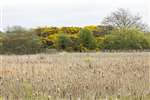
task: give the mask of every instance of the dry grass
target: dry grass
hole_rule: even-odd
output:
[[[84,54],[78,53],[65,53],[46,55],[47,54],[29,55],[25,55],[21,56],[13,55],[9,56],[5,55],[1,55],[0,70],[0,75],[1,83],[0,87],[1,91],[0,90],[1,98],[5,100],[58,100],[62,99],[69,100],[103,100],[117,100],[113,98],[118,98],[118,100],[149,100],[150,97],[149,78],[150,57],[149,53],[144,52],[142,53],[82,53]]]

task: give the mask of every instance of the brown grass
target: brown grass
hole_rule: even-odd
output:
[[[58,100],[62,99],[71,100],[99,100],[104,99],[117,100],[113,98],[117,98],[123,100],[145,100],[149,100],[150,90],[149,77],[150,57],[149,53],[144,52],[142,53],[63,53],[47,55],[46,54],[30,55],[25,55],[21,56],[13,55],[9,56],[5,55],[1,55],[0,70],[0,80],[1,78],[0,86],[1,92],[0,90],[1,98],[5,100]]]

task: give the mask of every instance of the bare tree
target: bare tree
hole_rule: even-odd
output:
[[[130,14],[130,13],[129,11],[122,8],[121,8],[116,11],[111,13],[111,15],[105,18],[104,19],[102,22],[102,24],[108,26],[108,25],[113,26],[120,29],[121,28],[131,28],[133,27],[138,28],[142,30],[146,30],[147,29],[147,25],[142,22],[141,20],[142,18],[138,15],[134,15]]]

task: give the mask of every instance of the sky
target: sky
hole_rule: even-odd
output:
[[[115,11],[119,8],[122,8],[127,9],[133,14],[138,14],[143,17],[143,21],[148,24],[150,25],[150,0],[0,0],[0,5],[1,11],[3,8],[3,13],[0,14],[3,16],[1,19],[1,24],[0,28],[1,30],[6,28],[7,26],[20,25],[24,27],[31,28],[29,27],[48,26],[76,26],[95,25],[99,25],[103,19],[104,17],[108,16],[111,12]]]

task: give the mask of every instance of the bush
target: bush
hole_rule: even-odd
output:
[[[80,52],[81,51],[79,39],[77,34],[73,34],[75,35],[69,35],[69,37],[71,40],[71,46],[70,47],[72,48],[72,52],[73,51],[77,52],[75,51]]]
[[[61,27],[59,31],[60,32],[68,34],[75,34],[79,33],[79,32],[81,28],[79,27]]]
[[[105,36],[98,36],[100,37],[96,37],[96,42],[98,45],[97,44],[97,49],[102,49],[102,45],[105,38]]]
[[[2,51],[2,43],[3,37],[3,33],[0,32],[0,54]]]
[[[42,51],[42,43],[40,39],[38,39],[40,38],[30,33],[6,33],[3,39],[2,44],[2,52],[6,54],[31,54],[38,53]]]
[[[146,33],[145,35],[147,40],[149,44],[149,50],[150,48],[150,33]]]
[[[90,50],[93,49],[97,48],[96,47],[96,42],[95,38],[92,33],[93,32],[88,31],[90,30],[85,29],[81,29],[79,35],[79,40],[81,45],[86,48]]]
[[[66,50],[70,49],[71,44],[71,40],[66,34],[62,33],[58,35],[57,39],[55,45],[56,43],[56,48],[59,50]]]
[[[56,41],[59,34],[53,34],[51,35],[50,35],[46,37],[41,37],[42,41],[43,44],[45,48],[55,48],[55,41]]]
[[[144,33],[136,29],[119,29],[121,30],[117,30],[111,31],[113,32],[109,35],[107,35],[103,41],[103,43],[101,45],[102,48],[105,49],[116,49],[114,50],[123,49],[127,49],[125,50],[134,49],[149,49],[149,43],[145,36],[144,37]]]

